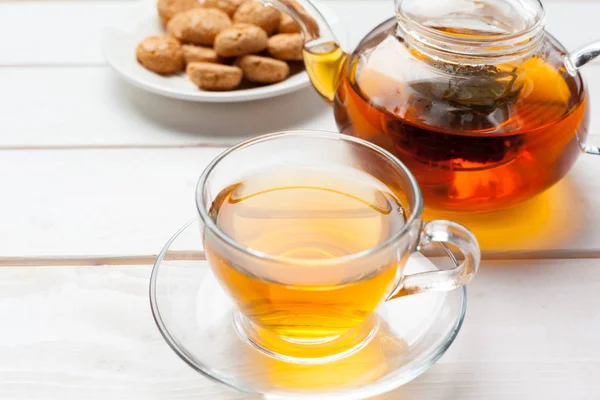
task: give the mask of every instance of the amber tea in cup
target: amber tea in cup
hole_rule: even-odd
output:
[[[377,327],[376,310],[386,299],[428,290],[448,290],[466,284],[475,272],[480,257],[476,241],[465,228],[447,221],[437,221],[424,226],[420,219],[422,200],[414,179],[407,169],[388,153],[362,140],[343,135],[318,132],[296,132],[262,137],[236,147],[220,156],[203,174],[197,192],[198,208],[204,225],[204,248],[213,272],[239,309],[235,327],[256,347],[276,357],[315,359],[343,354],[364,344]],[[417,247],[433,241],[453,243],[464,251],[465,261],[454,270],[404,276],[403,270],[407,260]]]
[[[361,271],[328,268],[320,262],[355,254],[378,246],[389,239],[406,224],[405,212],[397,196],[375,179],[364,173],[331,169],[309,168],[284,168],[250,176],[220,192],[211,206],[210,215],[220,229],[235,241],[249,248],[290,261],[310,261],[307,265],[283,267],[276,271],[266,270],[258,277],[237,271],[233,260],[219,257],[206,247],[215,273],[234,297],[244,315],[254,323],[260,325],[289,340],[310,342],[335,339],[365,321],[373,312],[379,303],[390,295],[395,286],[398,264],[394,259],[365,274]],[[246,267],[256,272],[268,267],[260,259],[250,260]]]

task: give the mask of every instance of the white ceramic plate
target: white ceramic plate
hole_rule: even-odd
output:
[[[122,76],[125,80],[138,87],[157,94],[178,99],[201,102],[241,102],[274,97],[296,91],[311,84],[307,73],[303,70],[291,76],[283,82],[271,85],[225,92],[212,92],[200,90],[183,74],[172,76],[161,76],[145,69],[137,61],[135,55],[135,49],[139,42],[148,36],[160,34],[165,32],[158,18],[155,0],[142,0],[108,26],[105,30],[103,38],[103,49],[105,57],[110,66]],[[341,26],[339,19],[326,7],[316,2],[315,4],[330,24],[339,38],[345,38],[345,32],[340,32]]]

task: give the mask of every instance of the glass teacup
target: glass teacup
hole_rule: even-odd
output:
[[[421,220],[423,200],[415,178],[403,164],[388,152],[364,140],[334,133],[303,131],[271,134],[248,141],[229,149],[212,162],[203,173],[197,187],[196,200],[202,226],[206,256],[215,275],[239,309],[235,324],[240,334],[261,351],[273,357],[307,363],[333,360],[349,354],[365,345],[378,328],[377,307],[387,300],[428,291],[447,291],[468,284],[479,267],[480,253],[476,238],[465,228],[448,220],[425,223]],[[446,243],[462,252],[462,261],[455,269],[404,275],[404,267],[410,255],[433,242]]]

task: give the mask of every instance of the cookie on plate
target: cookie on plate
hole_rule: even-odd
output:
[[[290,70],[288,65],[286,62],[267,57],[252,55],[246,55],[241,57],[237,60],[237,64],[242,70],[246,79],[252,82],[262,83],[267,84],[280,82],[284,80],[289,76]]]
[[[156,73],[165,75],[177,73],[183,70],[184,64],[182,49],[178,40],[168,35],[162,36],[151,36],[143,40],[136,48],[136,57],[139,63],[147,69]]]
[[[240,24],[236,23],[231,27],[224,30],[217,35],[214,45],[214,49],[219,56],[226,57],[232,57],[259,52],[267,49],[268,37],[265,31],[258,26],[247,24]]]
[[[259,0],[247,0],[239,6],[233,17],[234,23],[246,23],[255,25],[261,27],[269,35],[273,34],[279,27],[281,17],[281,13],[275,8],[268,6],[262,6]]]
[[[294,0],[287,0],[288,5],[290,5],[299,15],[302,19],[309,30],[314,37],[318,37],[320,29],[318,24],[314,18],[307,13],[305,9],[298,1]],[[301,33],[301,28],[291,16],[287,14],[282,13],[279,27],[278,28],[278,33]]]
[[[201,7],[197,0],[157,0],[157,8],[159,16],[163,24],[166,25],[171,18],[177,14],[186,11],[196,8]]]
[[[290,15],[286,14],[282,14],[281,17],[280,24],[278,28],[278,32],[281,33],[301,33],[301,29],[300,27]]]
[[[200,4],[204,7],[217,8],[227,13],[230,17],[234,15],[238,8],[245,0],[200,0]]]
[[[231,26],[231,21],[228,15],[219,9],[213,8],[197,8],[176,15],[167,23],[167,31],[173,36],[183,42],[204,45],[213,45],[216,36],[223,30]]]
[[[243,75],[242,71],[239,67],[211,63],[199,62],[193,62],[187,65],[186,72],[191,81],[201,89],[211,91],[222,91],[235,89],[241,82]]]
[[[203,62],[218,63],[219,58],[215,50],[211,48],[194,45],[182,45],[182,50],[184,59],[187,64],[194,62]]]
[[[277,34],[268,39],[268,51],[271,56],[278,59],[283,60],[295,61],[303,59],[303,38],[301,34],[297,33],[291,34]]]

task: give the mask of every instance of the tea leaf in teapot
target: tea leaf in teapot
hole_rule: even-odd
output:
[[[447,168],[460,168],[463,163],[473,164],[496,163],[511,159],[510,153],[515,154],[524,142],[520,136],[502,136],[496,135],[499,125],[510,119],[514,112],[514,96],[505,96],[505,85],[479,86],[472,83],[457,85],[453,82],[431,81],[412,82],[409,87],[412,91],[408,102],[412,120],[421,122],[422,126],[412,125],[398,119],[386,121],[386,131],[393,136],[400,147],[413,154],[416,158],[440,163],[451,162]],[[465,132],[477,133],[477,135],[461,135]]]

